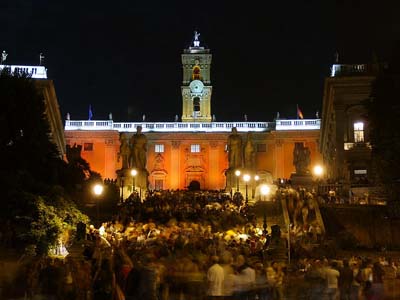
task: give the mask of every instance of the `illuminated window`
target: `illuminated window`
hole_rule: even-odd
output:
[[[158,153],[163,153],[164,151],[164,145],[162,144],[156,144],[155,147],[155,152]]]
[[[84,145],[83,150],[86,151],[93,151],[93,143],[84,143]]]
[[[356,143],[360,142],[364,142],[364,123],[362,122],[357,122],[353,124],[354,128],[354,140]]]
[[[200,151],[200,145],[198,144],[195,144],[191,145],[191,152],[194,153],[199,153]]]

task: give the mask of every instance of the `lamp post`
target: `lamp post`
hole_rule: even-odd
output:
[[[243,177],[243,179],[245,182],[245,194],[246,204],[248,201],[248,183],[250,179],[250,175],[249,174],[245,174]]]
[[[124,191],[123,193],[124,187],[124,176],[122,176],[120,177],[121,191],[121,195],[120,202],[122,203],[124,200]]]
[[[252,199],[256,198],[255,197],[255,190],[257,186],[257,184],[260,178],[259,175],[256,175],[254,176],[255,186],[253,184],[252,193]]]
[[[137,174],[138,173],[136,169],[132,169],[130,173],[131,173],[132,179],[132,192],[135,192],[136,190],[135,182],[135,178]]]
[[[99,223],[99,205],[99,197],[103,192],[103,185],[99,184],[95,184],[93,187],[93,193],[95,194],[96,198],[96,213],[97,223]]]
[[[235,174],[237,178],[237,190],[235,191],[239,192],[239,178],[241,174],[241,171],[240,170],[236,170],[235,173]]]
[[[266,208],[266,204],[267,198],[270,193],[270,187],[267,185],[265,184],[261,186],[261,187],[262,200],[264,205],[263,228],[263,233],[266,237],[268,233],[267,227],[267,223]]]
[[[319,194],[319,186],[322,175],[323,177],[324,172],[324,168],[320,165],[315,165],[313,169],[313,173],[316,178],[317,186],[317,194]]]

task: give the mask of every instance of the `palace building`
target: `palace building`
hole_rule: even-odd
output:
[[[254,164],[251,168],[242,163],[241,167],[242,173],[247,172],[252,176],[248,184],[254,189],[258,183],[280,178],[289,178],[295,170],[293,163],[293,151],[296,143],[301,143],[310,150],[310,167],[323,161],[318,148],[320,133],[320,119],[278,119],[271,122],[266,121],[254,122],[216,122],[211,110],[212,88],[210,76],[212,59],[211,51],[201,46],[196,34],[194,42],[188,49],[184,49],[181,58],[183,77],[181,86],[182,98],[182,116],[180,121],[177,116],[174,122],[115,122],[111,119],[105,120],[65,120],[65,138],[68,145],[82,145],[82,158],[88,161],[93,171],[99,172],[104,178],[117,179],[117,172],[123,167],[120,152],[122,134],[131,139],[140,125],[147,139],[146,166],[148,174],[148,188],[153,189],[183,189],[194,183],[202,189],[214,189],[212,190],[243,188],[244,184],[242,178],[227,178],[233,174],[228,172],[229,167],[227,145],[228,138],[234,127],[242,139],[243,146],[249,141],[254,148]],[[133,179],[126,175],[121,185],[133,185]],[[254,175],[259,175],[259,182],[254,181]]]
[[[50,128],[50,138],[55,145],[56,145],[61,158],[65,155],[65,146],[64,131],[58,102],[53,81],[47,78],[47,69],[43,66],[7,65],[4,64],[4,60],[2,60],[2,64],[0,64],[0,71],[7,68],[11,74],[18,73],[22,74],[22,73],[26,74],[32,78],[39,93],[43,98],[45,105],[45,114],[48,120]]]
[[[323,100],[323,108],[320,145],[320,149],[327,172],[326,177],[335,181],[351,185],[366,184],[373,180],[373,169],[371,165],[371,147],[369,141],[369,126],[366,109],[363,101],[369,99],[371,95],[372,86],[380,68],[384,68],[385,64],[359,64],[355,65],[345,64],[333,64],[331,76],[325,80]]]

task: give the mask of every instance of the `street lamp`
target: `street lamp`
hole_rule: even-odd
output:
[[[255,186],[253,184],[252,193],[252,199],[256,198],[255,197],[255,190],[257,186],[258,182],[260,178],[259,175],[256,175],[254,176]]]
[[[318,177],[319,178],[323,175],[324,171],[322,166],[320,165],[316,165],[313,169],[313,171],[314,175]]]
[[[237,192],[239,192],[239,178],[241,174],[241,171],[240,170],[236,170],[235,173],[235,174],[237,178]]]
[[[97,199],[96,200],[96,207],[97,221],[99,224],[99,198],[98,200],[99,196],[103,193],[103,185],[99,184],[95,184],[93,187],[93,192],[95,195]]]
[[[261,193],[263,197],[264,204],[264,208],[263,225],[263,233],[266,237],[268,233],[267,226],[267,222],[266,209],[266,205],[265,203],[267,198],[270,193],[271,190],[269,186],[265,184],[264,183],[261,187]]]
[[[135,182],[135,178],[137,174],[138,173],[136,169],[132,169],[130,173],[131,173],[132,179],[132,192],[135,192],[136,190]]]
[[[245,182],[245,186],[246,200],[246,204],[248,201],[248,183],[250,179],[250,175],[249,174],[245,174],[243,177],[243,179]]]

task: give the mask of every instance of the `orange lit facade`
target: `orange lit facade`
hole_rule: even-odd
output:
[[[184,189],[193,181],[198,181],[203,189],[224,189],[226,184],[225,172],[228,167],[228,158],[226,150],[227,138],[230,133],[164,133],[150,132],[145,133],[148,139],[147,166],[149,177],[150,189]],[[271,174],[273,178],[290,178],[291,173],[295,171],[293,164],[293,151],[295,142],[302,142],[311,150],[311,166],[322,163],[318,148],[319,130],[296,130],[276,131],[254,133],[253,136],[257,151],[256,156],[257,172],[263,179],[263,174]],[[119,145],[119,132],[110,130],[105,131],[65,130],[66,143],[70,145],[82,145],[82,157],[89,162],[92,169],[98,172],[105,178],[116,178],[116,171],[121,168],[121,163],[118,159]],[[243,133],[243,141],[246,135]]]
[[[291,173],[295,171],[293,164],[293,150],[296,142],[301,142],[311,150],[311,167],[322,162],[318,149],[320,120],[277,120],[273,122],[215,122],[215,118],[211,113],[211,100],[212,88],[210,78],[210,72],[212,56],[209,49],[205,49],[198,44],[185,50],[182,55],[183,77],[181,88],[182,94],[182,113],[181,122],[159,123],[138,122],[132,123],[118,123],[111,120],[101,121],[80,121],[66,120],[65,133],[66,144],[72,145],[82,145],[82,157],[90,163],[91,169],[98,172],[105,178],[117,179],[117,171],[122,168],[122,162],[118,158],[120,147],[120,134],[124,132],[130,134],[135,134],[137,126],[141,126],[148,140],[147,155],[147,170],[149,174],[149,189],[185,189],[194,181],[200,183],[200,188],[217,190],[225,189],[227,182],[225,173],[228,168],[227,140],[232,128],[236,127],[245,145],[247,132],[251,131],[256,152],[256,168],[252,172],[260,176],[260,183],[267,178],[290,178]]]

